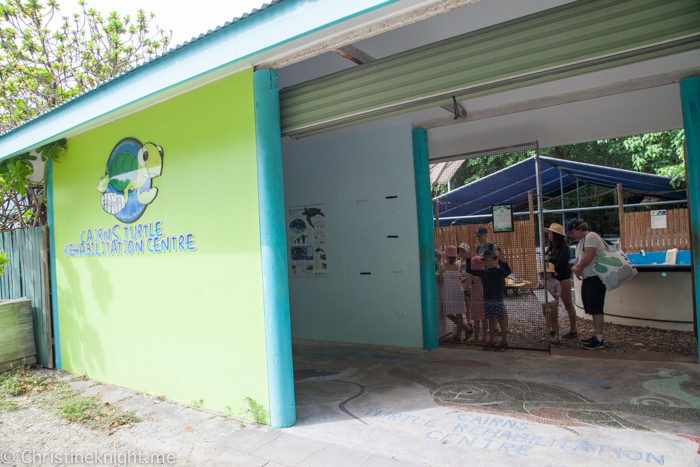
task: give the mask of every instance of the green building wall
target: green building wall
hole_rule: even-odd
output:
[[[57,282],[60,335],[63,368],[75,374],[86,374],[91,378],[188,403],[203,399],[205,408],[224,412],[229,405],[237,414],[247,396],[267,406],[269,401],[261,266],[253,80],[253,70],[247,70],[194,90],[69,139],[66,152],[53,167]],[[102,209],[98,187],[111,151],[120,140],[129,137],[163,147],[163,174],[152,181],[159,194],[135,223],[124,224]],[[143,253],[115,254],[104,244],[91,246],[89,251],[106,254],[71,256],[71,244],[80,253],[80,242],[90,242],[89,234],[116,228],[122,242],[128,225],[137,230],[138,223],[148,227],[140,231],[161,238],[191,234],[188,250],[150,253],[148,238],[144,238]]]

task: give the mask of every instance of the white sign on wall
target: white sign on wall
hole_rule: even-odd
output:
[[[651,229],[663,229],[667,228],[667,210],[650,210],[651,216]]]
[[[293,207],[289,209],[287,218],[288,240],[288,248],[290,256],[291,276],[326,276],[328,272],[326,252],[326,231],[325,218],[326,210],[324,204]]]
[[[493,219],[493,229],[494,233],[503,232],[513,232],[513,214],[511,205],[492,205]]]

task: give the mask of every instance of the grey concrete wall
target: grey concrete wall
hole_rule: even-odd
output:
[[[423,347],[422,334],[416,205],[410,125],[343,137],[323,137],[308,141],[283,140],[283,154],[286,208],[303,205],[326,204],[326,252],[328,260],[328,277],[289,277],[292,332],[294,338],[301,338],[414,347]]]

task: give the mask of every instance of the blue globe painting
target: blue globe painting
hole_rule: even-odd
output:
[[[294,219],[290,224],[290,229],[293,234],[302,234],[306,229],[306,224],[303,220],[299,219]]]

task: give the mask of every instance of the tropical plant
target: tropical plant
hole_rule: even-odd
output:
[[[0,161],[0,231],[31,227],[42,224],[45,217],[44,207],[46,195],[45,188],[47,161],[60,162],[59,157],[66,149],[66,140],[62,139],[43,146],[37,150],[39,157],[25,153]],[[30,180],[30,176],[34,174],[34,166],[32,162],[39,159],[43,164],[43,171],[42,178],[37,181]]]
[[[4,272],[4,266],[10,262],[10,260],[5,253],[2,253],[1,249],[0,251],[0,274],[1,276]]]
[[[0,134],[32,118],[154,56],[166,48],[172,36],[157,28],[152,34],[150,24],[155,16],[139,10],[135,19],[112,12],[106,16],[87,6],[84,0],[78,1],[83,11],[70,17],[59,17],[60,8],[56,0],[47,0],[45,5],[36,0],[0,0]],[[55,30],[50,29],[54,20],[60,21]]]
[[[672,186],[679,188],[685,184],[685,168],[683,147],[684,137],[684,130],[673,130],[625,137],[540,149],[540,155],[592,164],[651,173],[671,178]],[[481,158],[466,160],[451,179],[451,189],[471,182],[532,156],[525,152],[493,155]],[[436,186],[433,191],[439,195],[446,190],[443,186]]]

